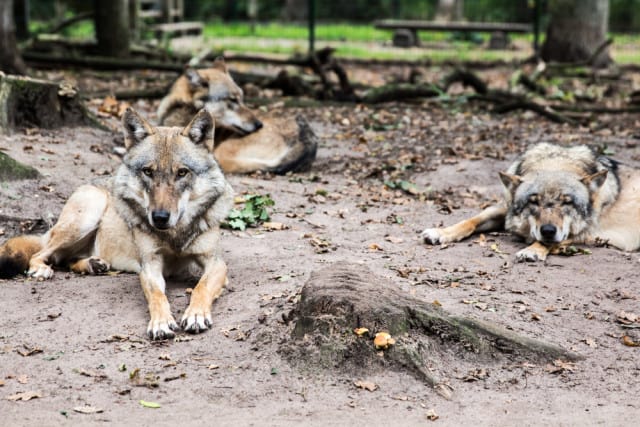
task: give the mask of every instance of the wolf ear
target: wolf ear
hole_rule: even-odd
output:
[[[123,116],[122,121],[125,138],[125,147],[127,150],[134,145],[144,140],[146,137],[155,133],[155,129],[142,117],[137,112],[131,108],[127,108]]]
[[[580,180],[592,191],[599,189],[605,182],[608,175],[608,171],[609,170],[605,169],[585,177]]]
[[[183,130],[181,133],[183,136],[187,137],[195,144],[204,144],[209,151],[213,152],[214,146],[214,130],[215,128],[213,118],[205,109],[201,109],[191,121]]]
[[[189,87],[193,90],[197,88],[202,86],[206,86],[206,81],[196,70],[191,68],[186,68],[185,72],[189,85]]]
[[[521,176],[508,174],[503,172],[499,172],[500,177],[502,182],[505,187],[510,193],[514,193],[516,188],[523,182]]]
[[[217,69],[225,73],[229,73],[224,59],[221,55],[214,60],[214,61],[212,65],[212,68]]]

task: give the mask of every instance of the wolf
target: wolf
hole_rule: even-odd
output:
[[[191,295],[190,303],[182,317],[180,325],[187,332],[198,333],[209,328],[212,322],[211,305],[220,294],[226,282],[227,266],[220,256],[219,243],[219,224],[226,216],[233,203],[233,192],[214,157],[214,122],[209,113],[200,110],[186,127],[154,127],[132,109],[128,109],[123,116],[126,152],[121,165],[108,185],[83,185],[74,192],[65,204],[56,224],[44,235],[13,237],[0,248],[0,276],[8,278],[27,270],[27,275],[40,280],[50,279],[54,273],[52,266],[67,266],[76,273],[98,274],[113,270],[137,273],[151,314],[146,333],[152,339],[166,339],[174,336],[179,327],[172,315],[165,291],[165,276],[178,275],[199,267],[203,272]]]
[[[516,261],[544,261],[549,253],[561,252],[572,244],[607,244],[625,251],[632,251],[640,249],[640,170],[634,168],[597,153],[586,146],[565,147],[547,143],[540,143],[531,147],[512,163],[506,172],[499,174],[505,189],[503,202],[489,207],[477,215],[446,228],[427,228],[421,233],[426,244],[442,244],[459,241],[475,233],[504,229],[522,238],[530,245],[516,253]]]
[[[281,174],[308,170],[315,159],[317,150],[317,137],[303,116],[298,115],[294,118],[280,118],[269,116],[259,119],[255,113],[244,104],[242,89],[234,82],[223,59],[218,57],[210,68],[197,70],[189,69],[174,82],[167,96],[162,99],[157,112],[158,120],[161,125],[176,126],[184,126],[198,109],[206,108],[213,116],[217,126],[215,138],[215,155],[220,165],[225,173],[249,173],[257,171],[263,171]]]

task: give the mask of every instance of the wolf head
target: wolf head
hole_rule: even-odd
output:
[[[211,68],[199,70],[187,69],[185,73],[188,81],[189,88],[193,95],[194,103],[197,108],[205,108],[211,113],[219,127],[243,135],[254,132],[262,128],[262,123],[243,102],[243,90],[232,80],[223,58],[217,58]]]
[[[606,180],[608,171],[602,170],[590,175],[580,175],[564,170],[542,170],[519,176],[501,172],[501,179],[507,191],[510,207],[505,220],[505,229],[519,235],[529,241],[538,241],[544,244],[554,244],[578,237],[592,225],[596,218],[594,202],[597,198],[599,191]]]
[[[126,154],[115,178],[114,193],[124,204],[129,212],[123,216],[129,223],[149,226],[156,231],[178,230],[178,232],[192,226],[210,209],[227,187],[224,177],[213,155],[214,143],[213,139],[214,123],[209,113],[202,109],[185,128],[154,127],[133,110],[128,108],[123,117]]]

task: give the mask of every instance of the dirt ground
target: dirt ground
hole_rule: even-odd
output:
[[[373,107],[348,105],[301,109],[321,138],[317,160],[309,173],[286,176],[228,176],[237,193],[270,194],[275,202],[271,219],[289,227],[275,232],[258,228],[223,232],[224,257],[229,267],[229,285],[215,304],[212,330],[199,335],[179,334],[175,340],[151,343],[145,336],[148,313],[136,275],[120,274],[91,277],[58,271],[52,280],[43,283],[23,278],[0,281],[4,309],[0,318],[0,410],[2,425],[90,425],[110,422],[119,425],[423,425],[596,425],[619,426],[636,424],[640,406],[640,348],[623,345],[623,335],[638,341],[637,322],[624,329],[618,319],[621,312],[640,314],[640,255],[607,248],[590,248],[591,254],[550,257],[546,263],[514,263],[514,254],[523,244],[502,232],[443,247],[425,246],[418,237],[422,228],[458,221],[500,197],[501,187],[497,175],[528,144],[544,140],[565,144],[586,143],[604,147],[616,158],[640,167],[639,117],[631,115],[598,116],[591,126],[556,125],[531,113],[491,115],[477,105],[433,101]],[[446,365],[439,368],[454,394],[448,401],[406,372],[381,368],[331,371],[300,368],[286,359],[281,348],[291,343],[292,322],[289,316],[310,273],[340,260],[367,267],[406,294],[427,301],[437,301],[450,313],[489,321],[530,337],[550,341],[585,357],[576,363],[489,363],[474,368],[488,374],[470,377],[464,354],[451,354]],[[0,137],[0,150],[40,170],[41,180],[0,183],[0,240],[43,220],[46,225],[54,222],[66,198],[79,185],[113,172],[120,161],[112,150],[122,139],[116,134],[89,128],[31,129]],[[170,283],[167,293],[176,317],[187,307],[189,283]],[[133,105],[153,119],[156,102],[140,101]],[[416,184],[409,193],[386,184],[404,182]],[[378,388],[372,392],[355,386],[354,381],[373,382]],[[33,392],[38,397],[25,401],[12,401],[16,394]],[[267,107],[288,115],[292,113],[276,102]],[[102,118],[109,127],[119,129],[117,118]],[[130,77],[122,76],[109,86],[125,85]],[[159,408],[145,407],[141,401],[160,404]],[[94,77],[88,81],[96,88],[102,83]],[[82,89],[89,90],[87,81],[78,79]]]

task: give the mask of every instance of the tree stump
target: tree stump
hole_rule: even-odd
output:
[[[10,75],[6,75],[0,72],[0,132],[6,132],[12,128],[33,127],[52,128],[64,126],[87,125],[101,126],[95,117],[84,106],[76,89],[66,82],[58,83],[26,77]]]
[[[449,315],[437,305],[413,298],[399,291],[386,279],[376,276],[363,266],[345,263],[336,263],[313,274],[303,288],[295,313],[295,325],[292,333],[293,343],[280,349],[284,356],[310,370],[325,369],[365,370],[380,367],[405,370],[424,381],[445,397],[450,397],[449,389],[443,386],[441,379],[451,375],[452,367],[469,367],[508,360],[516,362],[527,361],[578,360],[580,356],[555,345],[522,336],[493,324],[474,319]],[[380,331],[387,331],[397,342],[385,350],[377,349],[372,341],[373,335]],[[358,336],[353,329],[365,327],[371,332],[369,336]]]

